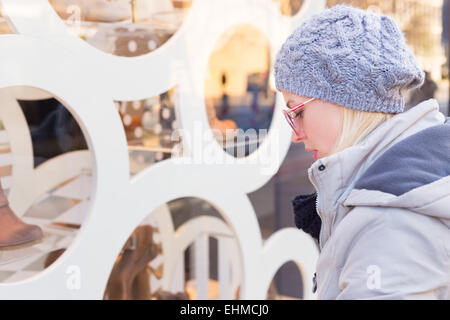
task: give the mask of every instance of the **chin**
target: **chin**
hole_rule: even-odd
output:
[[[328,156],[328,154],[321,153],[319,150],[317,153],[317,159],[319,159],[324,158]]]
[[[325,153],[327,154],[322,153],[318,153],[318,159],[324,158],[329,156],[331,154]]]

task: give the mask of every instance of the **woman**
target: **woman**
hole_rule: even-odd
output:
[[[293,129],[292,142],[304,142],[307,152],[314,152],[315,161],[308,170],[309,177],[316,190],[315,194],[296,197],[293,201],[297,226],[319,239],[320,254],[315,277],[318,299],[450,299],[450,123],[440,111],[436,100],[430,98],[404,113],[404,93],[423,84],[424,76],[411,52],[406,46],[404,37],[392,18],[347,6],[336,6],[318,13],[306,21],[286,40],[277,56],[274,68],[277,88],[283,93],[288,109],[285,114]]]

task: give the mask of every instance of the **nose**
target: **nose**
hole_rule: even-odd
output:
[[[303,141],[306,137],[303,133],[304,132],[300,132],[298,135],[296,132],[292,132],[291,141],[294,143],[298,143]]]

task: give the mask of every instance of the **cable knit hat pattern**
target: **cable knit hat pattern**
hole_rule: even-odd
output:
[[[312,16],[293,32],[284,43],[277,55],[274,68],[277,89],[308,97],[313,97],[354,109],[374,112],[399,113],[404,111],[404,94],[407,90],[422,86],[424,79],[424,74],[406,43],[404,35],[396,24],[390,17],[345,5],[337,5]]]

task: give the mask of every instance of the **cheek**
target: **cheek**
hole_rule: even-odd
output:
[[[310,119],[305,119],[305,130],[307,134],[308,140],[310,140],[313,146],[321,151],[321,152],[326,153],[330,152],[340,133],[341,128],[339,114],[333,115],[333,117],[328,116],[324,116],[320,114],[316,113],[311,115]]]
[[[330,150],[328,151],[331,151],[331,149],[334,145],[336,141],[340,134],[341,128],[340,122],[339,122],[337,118],[335,118],[330,121],[329,122],[327,126],[328,133],[327,136],[327,143]]]

